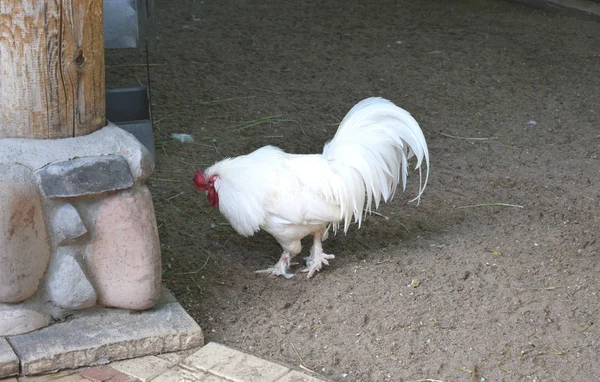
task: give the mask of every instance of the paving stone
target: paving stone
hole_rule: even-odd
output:
[[[135,312],[117,309],[100,309],[76,313],[70,320],[58,323],[31,333],[10,337],[9,341],[21,362],[21,372],[26,375],[39,374],[65,369],[72,369],[83,366],[98,365],[113,361],[166,352],[172,352],[203,345],[203,336],[200,328],[178,303],[167,303],[143,312]]]
[[[36,292],[49,260],[50,256],[50,245],[48,240],[39,190],[31,170],[21,165],[4,165],[0,163],[0,302],[7,303],[18,303],[30,297]]]
[[[317,378],[306,374],[304,374],[294,370],[291,370],[291,371],[280,378],[275,382],[323,382],[323,380]]]
[[[120,374],[112,378],[108,381],[106,382],[138,382],[139,380],[134,377],[129,376],[125,374]]]
[[[291,370],[281,365],[275,364],[217,343],[211,342],[189,357],[182,362],[182,366],[187,366],[198,370],[207,371],[221,377],[227,378],[232,381],[247,382],[264,382],[275,381]]]
[[[48,268],[48,274],[46,284],[48,297],[57,305],[66,309],[84,309],[95,305],[97,298],[96,293],[91,283],[84,272],[78,260],[80,256],[79,251],[77,247],[58,247],[55,252]]]
[[[203,382],[231,382],[231,380],[227,378],[223,378],[213,374],[209,373],[203,373],[198,376],[198,381]]]
[[[115,369],[130,376],[137,378],[143,382],[148,381],[166,371],[175,365],[175,363],[166,360],[153,355],[149,356],[114,362],[109,365]]]
[[[19,361],[16,355],[5,338],[0,337],[0,378],[8,377],[19,373]]]
[[[90,380],[86,379],[80,375],[78,371],[69,370],[64,372],[59,373],[36,376],[24,377],[19,377],[17,382],[90,382]]]
[[[44,194],[49,198],[82,196],[129,188],[135,182],[126,159],[119,155],[104,155],[100,156],[87,156],[50,164],[37,171]]]
[[[100,366],[98,367],[91,367],[82,371],[80,374],[83,377],[94,382],[102,382],[110,380],[115,377],[121,372],[109,366]]]
[[[194,348],[190,349],[177,352],[158,354],[157,357],[164,359],[170,362],[174,365],[178,364],[186,358],[193,354],[194,353],[200,349],[198,348]]]
[[[207,373],[201,371],[191,370],[181,367],[175,367],[155,378],[150,381],[155,382],[231,382],[231,380],[217,376],[213,374]]]

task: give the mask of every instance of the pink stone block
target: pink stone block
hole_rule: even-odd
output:
[[[118,192],[103,199],[91,208],[96,210],[91,213],[95,216],[91,241],[87,248],[87,264],[94,283],[100,304],[111,307],[139,310],[151,308],[159,299],[161,292],[161,265],[160,248],[154,210],[149,190],[144,186],[136,186],[131,190]]]
[[[99,366],[95,367],[92,367],[84,370],[79,373],[82,377],[94,382],[104,382],[110,380],[121,373],[109,366]]]
[[[39,190],[32,173],[27,167],[16,165],[0,165],[0,302],[9,303],[15,303],[23,301],[34,294],[46,269],[50,256],[50,246],[45,224]]]

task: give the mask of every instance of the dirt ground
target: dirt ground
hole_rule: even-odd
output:
[[[164,265],[164,282],[205,331],[206,341],[216,341],[333,381],[406,381],[430,378],[447,381],[470,381],[474,364],[486,381],[600,381],[600,206],[600,23],[502,1],[378,1],[182,0],[175,2],[156,0],[158,19],[149,46],[158,169],[148,183],[155,201]],[[300,275],[289,280],[254,273],[276,262],[281,249],[267,233],[251,238],[240,237],[191,185],[192,174],[224,156],[236,156],[270,143],[293,153],[317,153],[333,135],[340,120],[355,102],[370,96],[384,96],[411,112],[423,127],[432,159],[430,182],[420,205],[408,204],[419,178],[414,172],[409,180],[412,188],[368,218],[361,229],[329,238],[324,247],[337,258],[310,281]],[[109,88],[146,83],[141,52],[113,51],[107,53]],[[191,133],[197,142],[185,145],[170,138],[171,133]],[[503,202],[514,206],[477,205]]]

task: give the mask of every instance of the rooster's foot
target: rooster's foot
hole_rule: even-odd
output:
[[[288,279],[294,276],[294,274],[288,273],[291,258],[289,254],[284,253],[278,262],[274,266],[264,270],[254,271],[257,273],[268,273],[275,276],[279,276],[280,275]]]
[[[320,271],[324,264],[329,265],[328,260],[336,258],[333,254],[326,254],[321,251],[316,251],[312,250],[310,256],[306,258],[306,263],[307,267],[301,271],[308,273],[307,278],[311,278],[317,271]]]

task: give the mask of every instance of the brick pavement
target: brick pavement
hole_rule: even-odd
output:
[[[212,342],[200,348],[176,353],[154,355],[114,362],[101,366],[62,371],[57,373],[38,376],[20,377],[14,377],[0,380],[0,382],[148,382],[295,382],[320,382],[324,380],[315,375],[309,375],[256,357],[217,343]]]

